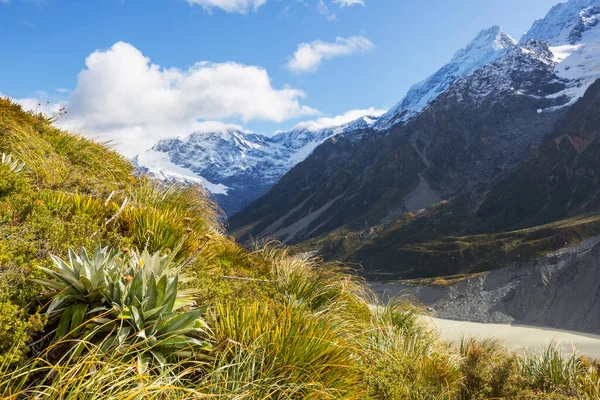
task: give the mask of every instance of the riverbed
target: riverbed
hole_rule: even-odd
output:
[[[428,317],[429,322],[434,325],[439,332],[442,339],[452,343],[458,344],[462,337],[486,338],[493,337],[502,341],[510,348],[519,353],[531,352],[545,348],[553,341],[559,344],[567,354],[574,350],[578,352],[600,360],[600,335],[595,335],[536,327],[501,324],[488,324],[446,320]]]

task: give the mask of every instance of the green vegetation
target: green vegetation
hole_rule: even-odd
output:
[[[596,235],[600,232],[600,214],[596,212],[522,229],[496,233],[484,233],[460,236],[442,230],[460,226],[454,211],[449,203],[441,203],[417,216],[408,214],[393,224],[383,225],[377,238],[369,240],[362,240],[359,233],[337,231],[323,237],[311,240],[299,246],[300,249],[319,247],[328,258],[332,256],[348,262],[359,261],[368,265],[384,266],[379,269],[368,268],[362,273],[372,279],[411,279],[445,277],[450,281],[454,281],[458,276],[467,277],[475,274],[500,268],[516,262],[539,257],[577,243]],[[443,221],[431,220],[438,214],[442,215]]]
[[[339,265],[293,255],[277,244],[259,244],[249,252],[224,235],[218,210],[199,188],[163,185],[135,175],[128,161],[99,144],[54,128],[51,119],[27,113],[8,100],[0,100],[0,152],[6,154],[0,167],[0,397],[11,399],[178,399],[217,398],[254,399],[477,399],[497,397],[542,399],[555,398],[597,398],[600,393],[599,365],[578,356],[566,357],[551,347],[544,354],[518,357],[494,342],[465,341],[459,349],[443,343],[427,325],[422,309],[403,298],[382,306],[358,277]]]

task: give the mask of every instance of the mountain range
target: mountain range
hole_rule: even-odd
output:
[[[469,69],[445,66],[428,80],[415,86],[406,98],[369,128],[372,132],[358,142],[347,139],[348,132],[328,139],[305,160],[290,171],[269,192],[230,220],[232,230],[238,238],[270,237],[311,250],[317,248],[326,257],[359,263],[369,272],[384,269],[402,276],[419,276],[460,273],[489,267],[492,260],[470,255],[468,251],[481,252],[473,243],[474,238],[464,239],[464,245],[448,237],[488,234],[532,227],[537,223],[549,223],[574,211],[574,204],[563,198],[545,212],[553,217],[524,220],[525,212],[505,209],[489,216],[486,224],[477,220],[491,212],[493,202],[507,207],[510,198],[531,211],[533,198],[521,181],[527,167],[544,172],[557,161],[548,143],[562,136],[561,144],[574,143],[586,148],[595,140],[589,132],[572,132],[558,127],[575,124],[571,113],[587,101],[581,97],[600,75],[599,29],[600,1],[572,0],[555,6],[543,20],[536,21],[530,31],[517,43],[504,36],[497,27],[482,32],[475,41],[486,38],[494,53],[475,51],[476,55],[486,54],[480,66]],[[446,260],[444,251],[443,266],[432,259],[437,245],[439,249],[459,249],[455,264]],[[441,94],[428,97],[422,110],[415,113],[411,107],[419,102],[410,99],[411,93],[435,93]],[[447,89],[438,84],[445,71],[467,71],[462,77],[449,72]],[[534,199],[545,200],[551,185],[545,181]],[[465,50],[485,47],[471,44],[458,54],[463,63]],[[587,126],[595,113],[590,112],[583,117]],[[574,184],[573,191],[590,189]],[[533,253],[547,249],[540,243]],[[521,254],[517,250],[509,258]],[[468,65],[478,64],[469,59]]]
[[[449,62],[430,77],[412,87],[398,104],[382,115],[364,117],[345,125],[323,129],[300,128],[271,137],[239,131],[194,134],[184,139],[164,140],[136,159],[140,169],[166,179],[180,178],[199,181],[212,192],[230,217],[230,229],[237,238],[274,238],[308,251],[318,250],[324,257],[362,264],[366,274],[380,273],[403,277],[437,276],[486,270],[521,257],[533,256],[599,232],[596,218],[576,218],[597,211],[598,151],[598,98],[600,71],[600,0],[572,0],[556,5],[517,42],[496,26],[482,31]]]
[[[342,133],[353,141],[359,141],[367,130],[371,129],[370,135],[385,134],[386,129],[398,123],[405,122],[416,115],[458,78],[500,57],[517,44],[515,40],[495,26],[480,32],[474,40],[457,52],[451,61],[430,77],[412,87],[400,103],[383,115],[364,115],[346,124],[324,127],[302,124],[288,132],[279,132],[272,136],[248,132],[233,128],[212,132],[194,133],[186,137],[162,140],[151,149],[135,157],[134,162],[141,172],[148,173],[161,179],[170,180],[174,179],[201,184],[215,197],[227,215],[231,217],[266,192],[278,182],[282,176],[311,154],[313,150],[327,139]]]
[[[366,115],[345,124],[331,127],[322,127],[309,124],[299,124],[295,129],[270,136],[225,127],[221,131],[194,133],[186,137],[162,140],[149,150],[136,156],[133,161],[138,170],[164,180],[176,180],[202,184],[216,199],[227,215],[234,215],[270,189],[286,173],[294,166],[305,159],[316,147],[329,137],[346,132],[356,132],[369,126],[376,121],[376,116]]]

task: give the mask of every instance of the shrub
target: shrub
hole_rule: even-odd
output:
[[[0,300],[0,372],[15,363],[21,362],[26,354],[27,349],[25,345],[29,342],[33,333],[40,331],[43,327],[43,320],[39,314],[35,314],[30,316],[26,316],[25,310],[9,301],[4,301]]]

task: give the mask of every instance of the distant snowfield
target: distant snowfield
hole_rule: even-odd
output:
[[[570,353],[574,349],[579,353],[587,355],[593,358],[600,359],[600,336],[545,328],[513,325],[495,324],[488,324],[447,320],[432,318],[426,319],[438,330],[442,339],[457,345],[463,337],[472,337],[481,339],[493,337],[505,343],[508,347],[521,354],[544,349],[553,341],[560,345],[566,353]]]
[[[163,179],[174,179],[195,184],[200,184],[207,190],[214,194],[220,194],[227,195],[228,187],[221,184],[215,184],[200,176],[188,169],[177,165],[172,162],[168,154],[152,150],[149,150],[138,155],[138,160],[139,164],[147,168],[149,173]]]

